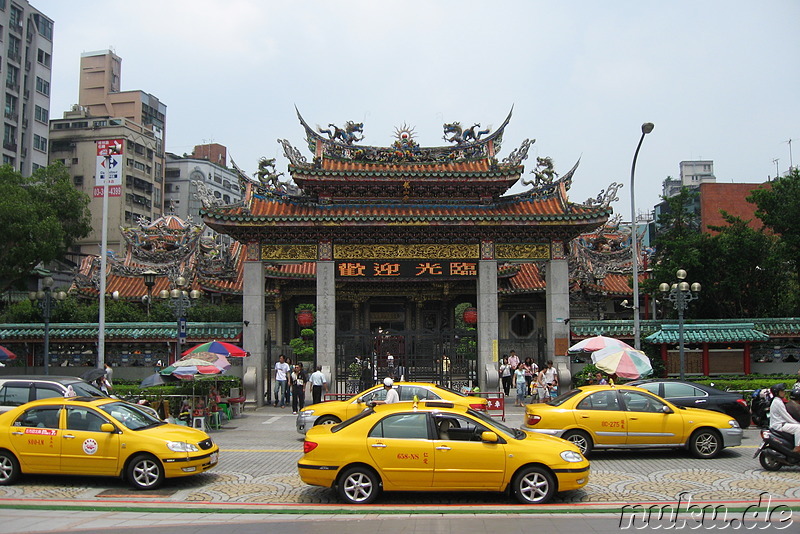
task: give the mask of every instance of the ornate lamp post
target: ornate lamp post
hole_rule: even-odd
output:
[[[633,307],[634,329],[634,348],[640,350],[639,293],[638,268],[638,238],[636,224],[636,219],[634,186],[635,168],[638,154],[645,136],[654,130],[654,123],[644,123],[641,127],[642,133],[633,158],[631,169],[631,177],[630,181],[631,185],[631,244],[633,273]]]
[[[147,294],[142,300],[146,300],[147,310],[147,314],[148,320],[150,317],[150,313],[152,298],[152,289],[155,284],[155,280],[158,273],[152,269],[148,269],[142,273],[145,285],[147,289]]]
[[[59,302],[67,299],[67,294],[61,290],[53,292],[51,289],[54,283],[53,278],[48,276],[42,280],[43,289],[38,291],[29,293],[29,299],[34,303],[38,303],[41,310],[45,326],[44,335],[44,373],[49,375],[49,327],[51,315],[54,304],[53,300]]]
[[[687,274],[685,270],[679,269],[676,274],[678,281],[670,285],[666,283],[660,283],[659,290],[664,294],[664,298],[673,303],[674,308],[678,311],[679,333],[680,380],[684,380],[685,375],[684,325],[684,312],[688,307],[688,303],[698,298],[701,290],[701,285],[697,282],[690,284],[685,281]]]
[[[179,276],[175,281],[175,286],[171,291],[163,290],[159,293],[159,297],[165,301],[172,310],[177,320],[176,360],[180,359],[180,346],[185,343],[187,329],[186,312],[202,294],[197,290],[186,291],[187,283],[185,277]]]

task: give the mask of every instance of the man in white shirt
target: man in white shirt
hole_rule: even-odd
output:
[[[322,367],[317,365],[315,372],[311,374],[309,378],[312,388],[312,403],[316,404],[321,402],[323,390],[327,392],[327,381],[325,375],[322,371]]]
[[[784,399],[786,395],[785,384],[781,383],[773,386],[770,389],[774,396],[773,400],[770,406],[770,428],[795,435],[794,436],[795,444],[794,453],[800,454],[800,423],[790,416],[786,408]]]
[[[508,357],[507,362],[511,367],[512,373],[518,366],[520,361],[519,358],[516,353],[515,350],[511,350]]]
[[[386,397],[384,401],[377,400],[372,402],[375,404],[390,404],[399,402],[399,395],[397,391],[393,386],[394,380],[388,377],[384,379],[384,387],[387,391]]]
[[[275,406],[277,407],[279,403],[281,408],[285,408],[285,396],[287,385],[288,375],[290,368],[283,354],[279,355],[279,360],[275,365],[276,395]]]

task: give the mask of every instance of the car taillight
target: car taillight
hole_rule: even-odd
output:
[[[471,404],[468,406],[472,409],[482,411],[487,411],[487,405],[483,403],[479,403],[481,404]]]
[[[318,445],[316,442],[304,441],[303,449],[303,453],[305,454],[310,452],[315,449]]]
[[[748,406],[745,400],[743,399],[737,399],[737,403],[746,408],[748,407]]]
[[[527,417],[527,424],[530,426],[534,426],[539,422],[541,421],[541,416],[540,416],[533,414],[529,414]]]

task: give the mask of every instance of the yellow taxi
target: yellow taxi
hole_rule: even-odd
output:
[[[416,403],[397,403],[367,408],[356,416],[336,425],[320,425],[310,428],[305,437],[303,457],[298,461],[299,476],[306,484],[336,488],[340,499],[349,504],[369,504],[383,491],[509,491],[522,504],[542,504],[550,501],[557,492],[579,489],[588,483],[590,464],[574,445],[563,440],[507,427],[485,413],[446,401],[425,401]]]
[[[23,474],[52,474],[108,476],[123,477],[136,489],[154,489],[160,486],[166,478],[189,476],[209,470],[218,463],[219,448],[206,433],[194,428],[164,423],[137,405],[111,398],[72,397],[44,399],[28,403],[0,415],[0,485],[12,484]]]
[[[573,443],[586,455],[593,449],[616,448],[687,448],[695,458],[714,458],[726,447],[741,445],[743,432],[736,420],[728,415],[709,410],[677,406],[641,388],[631,386],[597,385],[573,389],[545,403],[527,405],[522,429],[560,437]]]
[[[299,434],[305,434],[309,428],[316,425],[337,424],[357,414],[365,409],[370,402],[385,400],[387,391],[382,383],[357,394],[347,400],[337,401],[329,401],[307,406],[298,414],[296,421],[296,428]],[[477,410],[488,411],[488,399],[475,396],[469,396],[453,390],[432,383],[416,382],[395,382],[393,387],[397,389],[400,401],[429,400],[445,400]]]

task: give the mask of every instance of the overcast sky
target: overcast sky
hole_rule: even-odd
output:
[[[51,118],[58,118],[77,101],[80,54],[112,48],[122,59],[122,89],[147,91],[167,106],[167,150],[177,154],[190,153],[195,144],[214,142],[225,145],[238,165],[252,174],[261,156],[278,158],[279,170],[286,171],[287,162],[276,139],[285,138],[310,158],[294,106],[311,125],[363,121],[366,145],[388,146],[396,128],[406,124],[413,127],[422,146],[443,146],[443,122],[499,126],[513,105],[513,117],[505,132],[500,160],[528,138],[536,139],[526,162],[526,174],[533,169],[536,156],[552,156],[557,173],[567,172],[580,157],[581,162],[569,194],[573,203],[595,197],[613,182],[624,183],[613,209],[629,221],[631,161],[645,121],[656,125],[645,140],[636,166],[636,211],[649,210],[659,199],[663,179],[678,176],[680,160],[713,159],[717,182],[762,182],[789,169],[791,140],[793,165],[800,165],[800,0],[547,1],[405,1],[140,0],[31,0],[32,5],[55,21]]]

